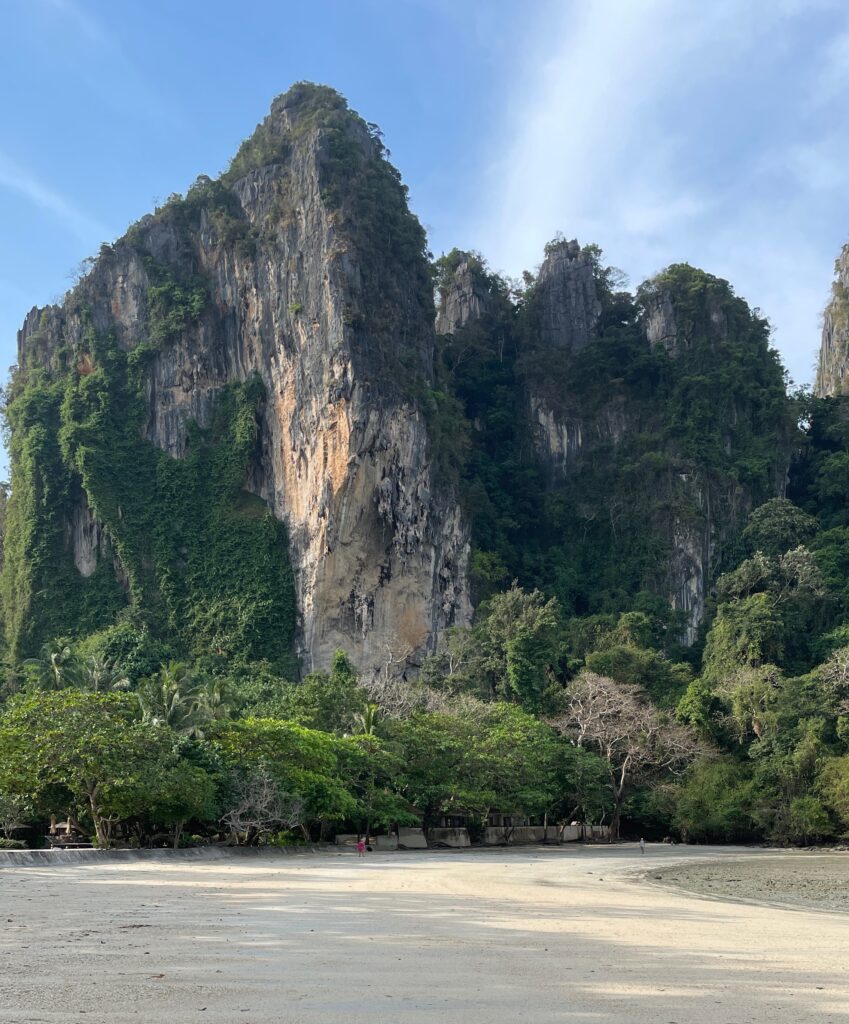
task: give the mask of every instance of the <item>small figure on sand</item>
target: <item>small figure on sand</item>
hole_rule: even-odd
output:
[[[639,841],[640,852],[643,856],[645,853],[645,840],[642,836]]]
[[[364,837],[358,837],[357,844],[357,851],[358,857],[364,857],[365,853],[366,845]]]

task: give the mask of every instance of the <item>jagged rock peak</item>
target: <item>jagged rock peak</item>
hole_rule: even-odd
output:
[[[843,248],[835,264],[835,279],[832,285],[831,298],[824,311],[821,344],[816,375],[815,392],[818,397],[830,397],[849,393],[849,243]]]
[[[222,180],[230,184],[245,173],[258,167],[277,163],[289,156],[291,145],[308,137],[311,133],[320,134],[322,130],[344,129],[350,136],[358,136],[364,146],[375,145],[382,151],[376,126],[370,125],[349,108],[344,97],[331,87],[301,81],[274,99],[267,116],[257,126],[253,134],[241,144]]]
[[[438,304],[436,320],[436,333],[444,335],[451,334],[469,324],[479,320],[495,310],[500,281],[488,271],[480,254],[455,249],[437,261],[437,278]]]
[[[193,425],[210,429],[224,389],[259,377],[265,394],[257,409],[257,438],[244,484],[287,526],[297,608],[296,649],[304,671],[329,667],[336,649],[345,649],[363,674],[402,673],[432,647],[442,630],[469,621],[468,528],[451,488],[437,477],[428,426],[414,396],[432,373],[434,326],[433,282],[423,228],[407,207],[405,186],[387,159],[378,128],[362,120],[333,89],[301,83],[273,102],[271,112],[241,147],[221,179],[200,178],[184,198],[176,195],[111,246],[105,246],[89,274],[60,306],[30,313],[20,335],[21,367],[45,368],[71,378],[91,371],[88,331],[110,336],[125,353],[142,347],[144,360],[142,436],[173,459],[185,458]],[[120,509],[87,493],[66,513],[80,575],[106,553],[98,540],[102,523],[120,550],[129,519]]]
[[[534,291],[533,301],[537,312],[540,342],[545,346],[573,351],[583,348],[596,336],[602,309],[595,273],[596,266],[592,251],[581,247],[577,241],[558,238],[545,246],[545,258],[540,268]]]
[[[673,358],[696,345],[715,350],[746,325],[761,318],[758,310],[750,310],[745,301],[737,296],[729,282],[683,262],[671,265],[654,277],[643,283],[638,290],[638,298],[642,313],[643,330],[650,345],[664,347]]]

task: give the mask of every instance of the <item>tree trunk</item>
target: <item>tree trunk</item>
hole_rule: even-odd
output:
[[[173,845],[174,850],[178,849],[179,845],[179,842],[182,832],[184,822],[182,821],[177,822],[175,826],[175,831]]]
[[[99,805],[97,796],[98,792],[98,785],[96,784],[88,790],[88,799],[97,838],[98,847],[103,848],[107,848],[109,844],[109,836],[103,819],[99,809]]]
[[[619,832],[621,812],[621,804],[617,801],[614,807],[609,833],[608,843],[611,843],[619,837]]]

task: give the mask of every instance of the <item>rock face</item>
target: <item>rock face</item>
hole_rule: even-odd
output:
[[[185,199],[143,219],[123,240],[107,250],[64,306],[31,311],[19,336],[19,365],[58,368],[69,352],[84,353],[82,307],[97,329],[113,330],[125,351],[151,342],[156,280],[166,273],[181,282],[201,280],[209,293],[202,314],[157,345],[146,378],[148,440],[178,460],[185,454],[190,422],[209,427],[218,394],[226,384],[259,375],[266,387],[260,441],[247,485],[288,525],[299,615],[298,652],[304,670],[327,668],[336,649],[345,648],[363,673],[402,672],[434,644],[441,629],[469,621],[470,611],[467,583],[468,531],[451,492],[435,481],[425,421],[405,387],[405,377],[427,379],[432,358],[434,309],[421,229],[406,209],[402,187],[368,127],[332,91],[304,85],[279,98],[220,182],[201,182]],[[80,573],[92,573],[102,544],[96,519],[84,508],[69,528]],[[368,207],[374,188],[384,189],[380,210]],[[382,232],[362,221],[375,214],[384,218]]]
[[[679,337],[672,294],[668,289],[663,289],[652,292],[644,298],[644,317],[643,321],[646,338],[651,346],[661,346],[673,356],[677,351]]]
[[[754,487],[741,486],[738,473],[726,473],[722,461],[732,462],[738,445],[748,444],[747,421],[763,419],[762,429],[777,414],[749,408],[743,389],[738,397],[727,385],[718,387],[723,397],[707,415],[704,425],[724,454],[714,467],[694,460],[692,452],[708,446],[703,435],[686,440],[670,431],[670,411],[687,407],[693,399],[690,381],[702,375],[704,389],[725,378],[727,359],[769,362],[767,328],[725,282],[685,265],[675,265],[639,289],[637,305],[623,303],[595,280],[592,263],[575,241],[551,246],[532,296],[525,344],[531,347],[533,366],[526,385],[528,419],[536,452],[546,469],[550,486],[579,505],[584,487],[596,496],[597,507],[581,513],[587,517],[607,516],[615,533],[615,521],[627,508],[632,528],[639,526],[634,543],[651,544],[657,552],[657,571],[649,588],[664,595],[687,621],[682,639],[694,643],[706,612],[707,600],[728,539],[739,530],[753,504],[782,493],[787,463],[779,456],[771,476]],[[591,358],[591,346],[601,344],[605,321],[637,334],[634,350],[619,364]],[[627,377],[640,359],[657,368],[635,387]],[[639,464],[639,476],[627,485],[628,474]],[[602,371],[605,378],[593,383],[586,376]],[[782,438],[776,442],[777,455],[787,442]],[[781,394],[781,383],[776,375],[773,385]],[[552,285],[553,274],[560,273],[559,284]],[[772,422],[779,436],[783,426]],[[661,349],[673,360],[665,363]]]
[[[845,245],[835,264],[835,279],[832,286],[832,297],[824,311],[821,346],[819,354],[815,386],[815,392],[818,397],[830,397],[849,393],[849,245]]]
[[[459,254],[460,259],[449,280],[441,293],[436,318],[436,333],[445,335],[452,334],[469,324],[479,320],[493,310],[493,301],[485,279],[481,272],[480,263],[471,253]]]
[[[688,294],[686,281],[683,287],[677,277],[682,274],[686,278],[694,268],[682,264],[669,268],[673,275],[667,273],[644,283],[639,290],[643,330],[650,346],[664,348],[673,359],[695,347],[704,347],[705,342],[714,353],[727,341],[729,334],[726,283],[706,275],[700,281],[701,286],[696,295]]]
[[[583,252],[577,240],[553,242],[547,246],[545,259],[540,268],[535,290],[534,300],[539,320],[540,342],[547,347],[574,352],[586,346],[595,336],[602,310],[594,275],[593,263],[589,253]]]

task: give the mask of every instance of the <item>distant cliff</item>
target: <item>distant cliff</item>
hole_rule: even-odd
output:
[[[831,299],[824,310],[822,336],[816,375],[815,394],[819,397],[830,397],[849,393],[849,245],[845,245],[835,263],[835,278],[833,282]]]
[[[407,209],[405,192],[375,133],[331,89],[298,85],[278,100],[219,181],[199,180],[184,199],[176,197],[101,253],[90,273],[59,307],[31,311],[19,336],[20,388],[46,371],[57,388],[91,391],[111,360],[133,363],[120,385],[126,390],[135,371],[141,394],[138,434],[174,460],[184,460],[203,439],[235,428],[216,419],[224,389],[256,379],[261,384],[245,428],[252,432],[230,503],[237,514],[240,488],[256,496],[288,530],[288,547],[268,546],[269,570],[283,558],[292,564],[297,619],[293,629],[273,610],[279,594],[267,593],[259,606],[241,609],[238,580],[205,583],[186,543],[155,551],[155,538],[140,536],[145,523],[160,520],[165,531],[172,511],[166,503],[133,524],[131,506],[155,496],[131,493],[132,466],[112,464],[107,431],[72,442],[74,422],[90,414],[65,399],[56,421],[69,437],[63,461],[70,471],[53,531],[51,559],[71,559],[82,576],[92,577],[100,559],[112,563],[130,606],[154,614],[190,640],[210,605],[217,605],[221,622],[200,630],[228,653],[228,635],[244,629],[240,616],[268,617],[246,629],[290,631],[304,669],[327,666],[336,648],[345,647],[365,673],[402,668],[432,645],[442,628],[469,620],[467,530],[452,493],[434,482],[425,419],[410,395],[428,384],[432,365],[434,306],[423,231]],[[37,560],[35,547],[44,541],[37,528],[13,540],[16,552],[6,592],[21,605],[12,615],[12,640],[22,652],[32,648],[39,631],[38,594],[52,567]],[[24,500],[25,418],[13,418],[16,499]],[[73,633],[76,625],[73,601],[63,617],[49,614],[50,629]],[[169,527],[183,533],[194,511],[186,507]],[[256,657],[265,645],[247,642],[241,652]],[[107,621],[122,602],[118,594],[102,615]],[[104,488],[104,474],[124,478]],[[200,545],[197,560],[216,557]],[[155,467],[151,486],[165,470]]]
[[[689,642],[695,640],[717,574],[730,560],[748,510],[782,491],[795,428],[767,326],[724,281],[685,265],[673,266],[630,295],[595,247],[559,238],[547,246],[538,272],[517,289],[488,270],[481,255],[455,251],[430,264],[425,237],[375,130],[329,88],[300,84],[278,99],[219,179],[202,178],[107,246],[61,305],[31,310],[18,336],[18,368],[6,392],[13,488],[6,515],[2,593],[5,630],[14,658],[32,655],[48,638],[78,637],[126,620],[164,639],[177,655],[266,663],[287,674],[328,667],[336,648],[345,648],[362,674],[400,676],[415,669],[449,627],[469,623],[475,603],[516,581],[556,595],[567,616],[620,612],[638,604],[673,608],[673,629]],[[830,349],[845,349],[838,307],[833,308]]]
[[[477,549],[475,563],[487,576],[516,577],[557,593],[562,605],[578,614],[610,611],[654,593],[679,612],[682,635],[693,643],[706,614],[713,582],[735,553],[736,539],[751,507],[782,493],[796,434],[779,362],[769,345],[769,328],[723,281],[687,265],[674,266],[640,287],[636,297],[617,289],[618,273],[603,266],[599,249],[559,238],[546,248],[545,259],[515,306],[506,310],[464,301],[462,296],[498,293],[486,268],[479,264],[477,284],[469,279],[470,259],[454,256],[458,279],[456,293],[443,284],[442,309],[451,309],[455,328],[446,351],[456,359],[465,344],[475,350],[455,371],[486,462],[471,488],[472,526]],[[508,485],[494,481],[487,450],[492,423],[502,425],[507,414],[515,416],[514,436],[497,440],[505,463],[522,462]],[[497,409],[482,399],[480,368],[489,360],[491,394],[509,396]],[[498,529],[499,516],[487,513],[494,504],[510,527]],[[522,496],[505,514],[514,489]],[[480,490],[488,490],[491,504],[481,501]]]

